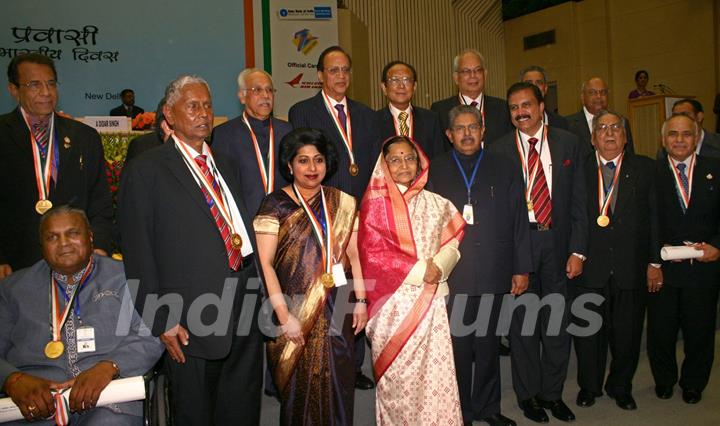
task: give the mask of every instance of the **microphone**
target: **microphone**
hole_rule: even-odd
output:
[[[674,94],[675,92],[672,88],[668,86],[663,83],[657,83],[659,84],[655,84],[654,83],[653,88],[659,89],[662,94]]]

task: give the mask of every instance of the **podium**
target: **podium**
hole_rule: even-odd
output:
[[[661,132],[662,123],[672,114],[672,106],[676,101],[687,98],[694,98],[694,96],[686,96],[674,94],[662,94],[628,100],[628,115],[633,135],[633,141],[635,152],[649,157],[655,159],[657,151],[662,145]]]

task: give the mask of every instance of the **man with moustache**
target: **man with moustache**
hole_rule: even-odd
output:
[[[695,152],[700,156],[707,156],[720,159],[720,135],[707,132],[703,127],[704,113],[702,104],[698,100],[686,98],[676,101],[673,105],[672,114],[684,114],[695,120],[700,129],[698,136],[698,140]],[[664,161],[667,154],[664,148],[659,148],[657,155],[658,160]]]
[[[655,162],[647,157],[624,152],[626,141],[624,118],[615,112],[600,109],[593,120],[593,143],[596,152],[588,156],[584,162],[587,194],[587,216],[589,229],[587,257],[582,274],[576,281],[576,297],[591,294],[602,296],[603,304],[586,303],[586,307],[602,319],[602,329],[590,336],[575,336],[574,340],[578,363],[577,378],[580,389],[576,401],[578,406],[591,407],[604,390],[622,410],[635,410],[637,406],[632,394],[632,380],[638,364],[644,316],[644,292],[656,290],[662,281],[658,236],[658,223],[654,176]],[[605,377],[608,347],[612,357],[609,374]],[[574,318],[575,323],[581,325],[585,320]]]
[[[512,121],[517,130],[503,137],[489,148],[496,150],[512,160],[516,173],[524,178],[527,210],[530,227],[533,271],[530,275],[529,292],[536,294],[541,298],[558,293],[566,302],[569,298],[568,281],[582,274],[586,253],[587,227],[585,182],[579,145],[575,136],[559,128],[543,125],[544,105],[541,90],[531,83],[519,82],[508,88],[507,99]],[[568,322],[568,308],[564,309],[559,333],[555,336],[548,333],[550,309],[540,309],[536,330],[529,336],[522,336],[523,319],[528,307],[514,310],[510,330],[513,385],[519,404],[527,418],[537,422],[548,422],[545,407],[559,420],[572,421],[576,417],[561,399],[563,386],[567,374],[570,346],[570,337],[566,330]]]
[[[450,296],[448,308],[457,378],[464,424],[470,424],[476,419],[492,425],[516,425],[514,421],[500,414],[501,403],[498,323],[503,297],[508,293],[520,296],[528,287],[528,275],[531,270],[530,235],[521,176],[516,171],[512,162],[500,154],[482,149],[483,130],[480,112],[475,108],[459,104],[449,113],[451,126],[446,133],[452,143],[453,151],[440,155],[430,165],[430,182],[433,191],[451,200],[467,221],[464,238],[459,248],[463,255],[449,279]],[[477,322],[487,321],[487,328],[484,333],[476,328],[466,329]],[[491,298],[490,306],[480,301]]]
[[[608,110],[609,91],[608,86],[601,77],[593,77],[582,83],[580,97],[581,102],[583,106],[579,112],[566,117],[570,132],[574,133],[579,139],[582,149],[588,153],[594,149],[591,134],[593,117],[599,110]],[[634,154],[633,140],[629,124],[626,119],[625,123],[627,139],[626,151]]]
[[[445,140],[441,130],[437,115],[431,111],[411,104],[417,85],[417,74],[415,68],[410,64],[400,61],[392,61],[383,68],[381,79],[381,89],[388,99],[389,105],[376,112],[380,126],[381,137],[382,141],[394,135],[404,135],[415,141],[430,159],[450,149],[450,146],[445,144]]]
[[[448,113],[454,107],[461,104],[475,107],[480,111],[484,127],[484,143],[491,143],[512,130],[512,126],[508,115],[506,102],[501,99],[489,96],[484,93],[487,71],[484,58],[476,49],[466,49],[456,56],[453,61],[453,79],[458,88],[458,94],[443,100],[437,101],[431,105],[431,110],[437,113],[443,130],[449,129]]]
[[[293,128],[288,122],[272,117],[275,91],[271,77],[267,72],[256,68],[247,68],[238,75],[238,98],[245,107],[241,115],[217,127],[213,132],[213,149],[226,155],[233,164],[236,176],[241,185],[245,204],[250,214],[255,215],[265,195],[286,184],[275,164],[280,141]]]
[[[663,281],[648,298],[648,354],[658,399],[672,398],[674,385],[679,381],[684,401],[689,404],[699,403],[710,376],[714,355],[718,294],[720,276],[720,192],[718,186],[720,163],[717,159],[695,154],[700,126],[690,117],[677,113],[666,120],[662,127],[663,144],[668,154],[666,158],[657,163],[656,184],[658,189],[660,224],[660,244],[664,246],[692,245],[703,252],[701,257],[690,260],[662,262]],[[676,358],[676,344],[679,329],[682,333],[685,358],[679,375]]]
[[[541,66],[536,65],[532,65],[523,69],[520,74],[520,81],[528,82],[534,84],[540,89],[544,99],[548,91],[546,72]],[[543,119],[544,124],[568,130],[568,123],[566,119],[560,115],[552,111],[546,109]]]
[[[44,55],[32,53],[15,56],[10,62],[7,71],[9,93],[19,102],[16,109],[0,117],[0,221],[0,280],[16,270],[29,266],[41,259],[40,245],[37,232],[40,216],[54,205],[70,204],[85,211],[90,221],[94,237],[96,254],[106,255],[112,249],[112,200],[107,181],[102,143],[96,131],[80,122],[62,117],[54,112],[58,99],[58,78],[53,61]]]
[[[339,46],[332,46],[321,52],[317,66],[317,75],[322,84],[320,92],[311,98],[301,101],[292,106],[289,111],[289,120],[294,128],[307,127],[321,130],[329,140],[335,142],[338,155],[338,165],[337,172],[323,183],[341,190],[354,196],[359,202],[363,196],[381,148],[381,142],[376,113],[368,107],[347,97],[346,93],[350,85],[352,64],[350,56]],[[356,339],[355,347],[356,369],[356,389],[368,390],[374,387],[372,380],[363,374],[361,369],[365,356],[365,333],[361,332]]]
[[[165,363],[169,378],[171,410],[174,424],[185,425],[231,424],[257,425],[260,419],[262,372],[262,337],[258,327],[259,284],[248,279],[255,274],[252,217],[247,211],[231,165],[222,154],[212,152],[204,139],[210,136],[214,116],[209,88],[206,81],[197,76],[183,75],[172,81],[166,90],[165,116],[174,132],[171,141],[136,158],[122,174],[118,214],[126,274],[129,280],[138,280],[136,308],[155,335],[159,336],[167,349]],[[217,308],[206,309],[208,296]]]

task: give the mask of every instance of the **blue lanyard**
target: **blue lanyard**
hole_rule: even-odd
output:
[[[322,196],[320,201],[319,212],[315,211],[315,209],[311,207],[310,209],[322,227],[323,235],[327,235],[327,226],[325,217],[324,213],[323,200]]]
[[[471,192],[472,184],[474,183],[477,172],[479,168],[480,163],[484,155],[484,149],[483,149],[475,163],[470,180],[468,180],[467,176],[460,162],[455,150],[452,151],[452,155],[459,170],[464,180],[467,191],[468,203],[470,203],[471,199]]]

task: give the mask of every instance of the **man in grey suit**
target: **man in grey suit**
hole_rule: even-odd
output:
[[[235,170],[235,174],[241,185],[243,197],[249,213],[255,215],[264,197],[271,192],[285,185],[286,181],[282,177],[276,164],[280,140],[293,129],[288,122],[272,117],[275,91],[270,74],[257,68],[247,68],[238,75],[238,98],[245,108],[241,115],[215,128],[212,135],[213,149],[226,155],[230,160]]]
[[[522,334],[524,317],[535,310],[529,305],[513,311],[510,333],[513,385],[519,404],[527,418],[537,422],[547,422],[548,418],[543,408],[549,409],[555,418],[570,422],[576,418],[561,398],[564,382],[566,378],[570,348],[570,337],[566,330],[568,322],[567,302],[572,296],[568,289],[568,281],[582,274],[586,251],[587,229],[587,217],[585,213],[586,194],[580,148],[575,136],[561,129],[543,125],[544,103],[540,89],[531,83],[519,82],[509,87],[507,97],[512,121],[517,130],[499,140],[489,148],[501,152],[511,159],[518,174],[524,178],[528,219],[530,223],[533,271],[530,275],[529,292],[543,298],[563,301],[562,305],[540,310],[534,331],[527,335]],[[556,308],[561,315],[560,327],[557,331],[549,328],[551,314]]]
[[[140,401],[115,404],[111,407],[95,407],[100,394],[113,379],[146,374],[158,360],[164,349],[158,339],[149,335],[149,331],[133,309],[121,263],[104,256],[93,256],[93,237],[87,217],[82,210],[60,205],[50,210],[40,219],[40,231],[43,259],[28,268],[18,271],[0,283],[0,380],[4,391],[18,407],[27,421],[43,420],[57,411],[50,391],[72,387],[68,400],[71,413],[69,419],[72,424],[95,424],[134,425],[142,424],[142,405]],[[51,299],[67,315],[64,321],[54,319],[48,328],[48,318],[52,318]]]
[[[582,148],[587,154],[594,150],[592,143],[591,131],[592,127],[592,120],[595,114],[601,110],[607,110],[609,102],[609,88],[603,79],[599,77],[592,77],[582,83],[580,93],[580,99],[583,105],[582,109],[576,113],[566,117],[570,132],[574,133],[578,138]],[[633,139],[629,123],[625,120],[627,143],[625,148],[626,152],[634,153]]]

